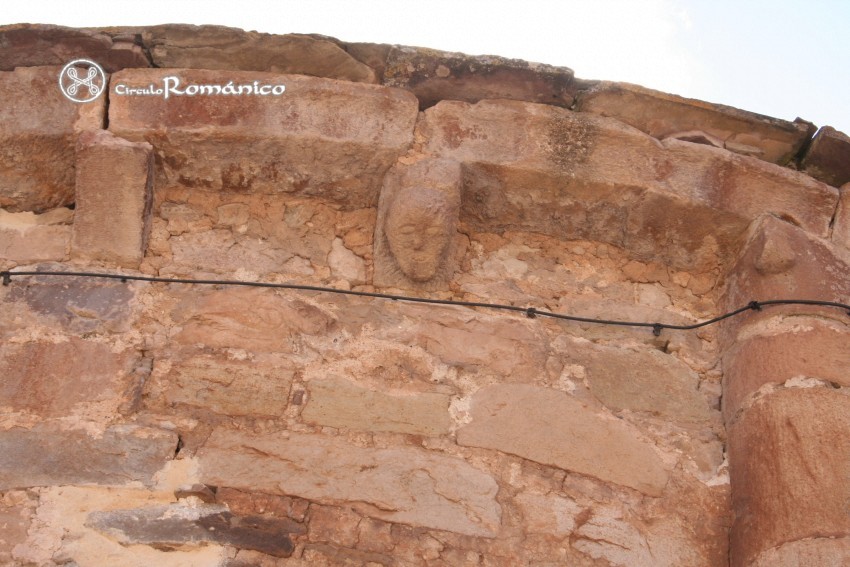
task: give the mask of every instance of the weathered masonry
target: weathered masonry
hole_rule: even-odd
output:
[[[284,289],[15,274],[66,271],[172,278],[281,283],[459,301],[500,303],[585,317],[688,325],[758,301],[779,299],[850,300],[850,138],[800,120],[789,122],[624,84],[578,80],[565,68],[399,46],[346,43],[320,35],[273,36],[219,27],[167,26],[90,30],[19,24],[0,30],[0,271],[9,272],[0,292],[0,564],[19,566],[310,566],[323,565],[830,566],[850,563],[850,315],[825,305],[769,306],[691,331],[615,327],[483,309]],[[73,103],[58,90],[61,67],[81,57],[99,63],[107,73],[107,91],[90,103]],[[182,85],[286,85],[276,96],[137,94],[176,76]]]

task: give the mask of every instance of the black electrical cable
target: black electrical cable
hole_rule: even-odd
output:
[[[129,281],[140,281],[156,283],[244,286],[310,291],[429,304],[475,307],[524,313],[529,318],[540,316],[570,321],[603,325],[651,328],[655,336],[659,336],[663,329],[678,330],[693,330],[714,324],[726,319],[751,310],[757,311],[767,306],[788,305],[806,305],[831,307],[846,310],[850,316],[850,304],[829,301],[798,299],[783,299],[760,301],[752,301],[744,306],[714,318],[688,325],[681,325],[592,318],[569,315],[534,308],[492,303],[414,297],[390,294],[349,290],[307,285],[233,280],[215,280],[174,278],[106,273],[59,271],[1,271],[2,286],[10,285],[12,276],[52,276],[115,279],[125,283]]]

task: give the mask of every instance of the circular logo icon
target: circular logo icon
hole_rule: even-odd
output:
[[[95,62],[85,59],[77,59],[65,65],[59,76],[59,86],[64,96],[73,102],[82,103],[90,102],[98,98],[105,91],[106,81],[106,75],[102,68]]]

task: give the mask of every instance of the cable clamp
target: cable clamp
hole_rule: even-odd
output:
[[[652,326],[652,331],[654,336],[660,336],[662,331],[664,327],[664,325],[660,323],[654,323]]]
[[[535,308],[529,306],[526,310],[526,316],[529,318],[534,318],[537,316],[537,312]]]
[[[2,271],[4,272],[0,272],[0,275],[2,275],[2,286],[6,286],[10,285],[11,281],[11,273],[8,271]]]
[[[760,311],[762,308],[761,304],[757,301],[753,300],[748,305],[748,307],[752,310],[756,311]]]

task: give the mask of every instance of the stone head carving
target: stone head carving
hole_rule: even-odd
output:
[[[447,283],[455,268],[455,253],[460,200],[460,165],[454,161],[437,159],[419,162],[411,166],[399,165],[387,175],[381,195],[376,233],[375,273],[376,285],[437,289]]]

